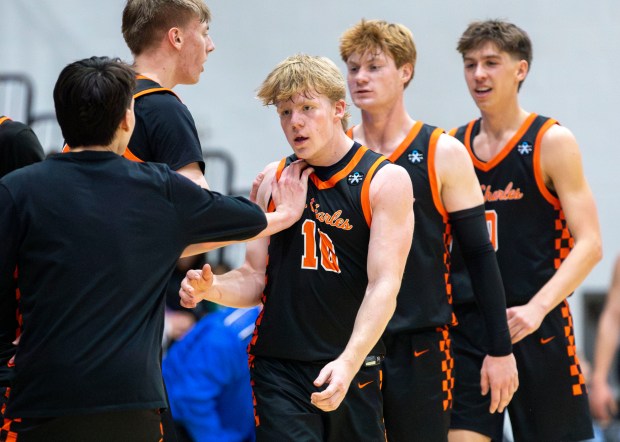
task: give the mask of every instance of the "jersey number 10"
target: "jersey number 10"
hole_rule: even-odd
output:
[[[317,250],[315,236],[315,231],[318,231],[321,266],[327,271],[340,273],[338,258],[336,254],[334,245],[329,236],[316,227],[316,222],[311,220],[305,220],[302,226],[302,232],[304,243],[304,253],[301,262],[302,269],[311,269],[316,270],[318,266]]]

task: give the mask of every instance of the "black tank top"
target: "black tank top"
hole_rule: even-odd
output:
[[[263,298],[264,308],[257,321],[257,327],[250,345],[250,353],[254,356],[271,357],[316,362],[333,360],[341,354],[350,338],[356,316],[367,288],[367,259],[371,218],[369,198],[369,187],[375,173],[388,162],[386,158],[356,143],[340,162],[328,167],[316,167],[309,181],[306,207],[300,220],[291,227],[271,237]],[[296,157],[292,156],[281,161],[277,176]],[[370,353],[376,355],[384,353],[383,343],[379,342]]]
[[[395,313],[385,331],[390,334],[409,332],[451,324],[453,320],[451,301],[451,286],[449,278],[450,260],[448,249],[452,236],[447,214],[439,194],[435,172],[435,154],[437,142],[443,130],[418,121],[411,129],[408,135],[388,159],[394,163],[405,168],[411,177],[415,200],[413,207],[415,216],[415,228],[411,251],[408,257],[397,301],[397,307]]]
[[[471,155],[484,197],[488,225],[492,243],[495,247],[505,289],[508,306],[526,304],[552,276],[573,247],[574,240],[568,229],[564,214],[558,197],[546,187],[540,166],[540,146],[542,137],[551,126],[559,123],[555,120],[532,113],[500,153],[488,163],[478,160],[473,149],[473,140],[480,130],[480,120],[475,120],[453,131],[456,138],[463,142]],[[470,282],[460,254],[453,251],[453,283],[455,304],[474,301]]]

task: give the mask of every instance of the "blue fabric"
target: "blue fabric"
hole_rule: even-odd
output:
[[[188,334],[170,348],[163,362],[163,372],[173,417],[178,423],[182,424],[196,442],[240,442],[255,441],[255,436],[252,397],[247,356],[247,348],[260,307],[247,309],[223,308],[202,318]]]

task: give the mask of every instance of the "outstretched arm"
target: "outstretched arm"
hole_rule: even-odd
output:
[[[410,247],[413,233],[413,195],[410,178],[404,169],[392,164],[382,167],[371,183],[370,192],[370,199],[372,211],[372,220],[367,263],[368,285],[353,328],[351,336],[345,349],[341,355],[322,369],[314,384],[318,386],[328,383],[328,387],[321,392],[311,394],[311,402],[323,411],[331,411],[336,409],[344,398],[351,382],[366,357],[380,338],[395,309],[396,300]]]
[[[285,168],[279,180],[275,180],[275,170],[278,163],[272,163],[255,179],[254,184],[259,187],[253,186],[250,198],[254,203],[253,197],[272,196],[276,207],[274,212],[266,213],[267,227],[257,235],[246,241],[268,237],[289,227],[298,220],[305,206],[308,176],[314,171],[303,161],[297,161]],[[189,245],[183,252],[182,257],[192,256],[203,253],[238,242],[240,241],[229,241],[227,242],[214,242]],[[265,210],[265,202],[260,205]]]
[[[235,307],[249,307],[258,304],[264,288],[268,249],[268,239],[264,231],[275,233],[289,226],[300,217],[305,205],[307,189],[307,178],[313,169],[306,167],[304,162],[298,161],[285,168],[279,180],[275,180],[277,163],[270,164],[257,179],[256,202],[266,212],[270,197],[276,205],[276,212],[267,213],[268,220],[271,219],[271,225],[257,236],[255,240],[247,243],[245,260],[241,267],[230,271],[222,275],[213,275],[208,264],[200,270],[189,270],[181,285],[180,293],[181,305],[191,308],[204,299],[220,304]],[[281,209],[280,216],[275,215]],[[290,221],[292,212],[294,219]],[[288,181],[294,181],[292,186]]]
[[[620,333],[620,255],[616,260],[611,285],[607,297],[606,303],[600,317],[595,345],[594,362],[594,368],[590,384],[589,395],[591,410],[594,418],[604,426],[608,425],[613,417],[618,411],[614,395],[608,380],[610,370],[613,360],[618,348]]]
[[[578,144],[570,131],[563,127],[554,124],[543,136],[541,147],[541,166],[546,186],[556,192],[561,203],[569,229],[574,238],[574,247],[553,276],[533,297],[527,304],[508,309],[508,322],[513,343],[517,342],[538,329],[544,317],[576,289],[602,257],[602,245],[596,205],[590,188],[584,175]]]

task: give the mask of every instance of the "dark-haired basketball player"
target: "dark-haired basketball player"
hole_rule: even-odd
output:
[[[508,322],[519,373],[520,386],[508,408],[516,441],[573,441],[592,438],[592,428],[584,379],[577,356],[572,320],[567,299],[601,258],[601,238],[595,202],[584,175],[579,147],[572,133],[552,119],[526,111],[519,106],[518,92],[529,71],[532,58],[532,46],[528,35],[514,24],[497,20],[470,23],[459,41],[457,49],[462,54],[467,87],[482,116],[451,132],[467,147],[473,161],[483,194],[491,239],[495,247],[506,293]],[[471,381],[476,374],[488,343],[478,332],[481,318],[468,295],[469,277],[454,253],[453,265],[455,310],[459,321],[453,336],[455,363],[459,371],[456,381],[450,439],[454,441],[501,440],[503,415],[488,414],[488,399],[481,396]]]

